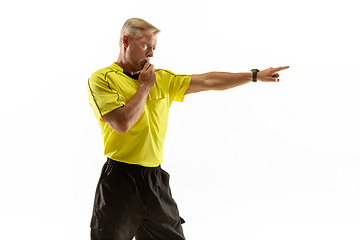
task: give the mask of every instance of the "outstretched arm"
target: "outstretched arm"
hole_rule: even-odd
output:
[[[252,73],[239,73],[217,72],[208,72],[210,73],[198,74],[194,74],[192,78],[191,82],[185,94],[195,93],[197,92],[211,90],[225,90],[239,86],[248,83],[252,81]],[[257,80],[264,82],[279,82],[279,71],[289,68],[289,66],[284,66],[286,67],[271,68],[261,71],[257,72]]]

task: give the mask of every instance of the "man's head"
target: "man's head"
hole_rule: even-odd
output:
[[[118,63],[129,72],[133,72],[140,71],[148,60],[149,61],[152,56],[153,58],[153,52],[156,46],[157,40],[157,34],[161,31],[155,27],[151,24],[141,19],[137,18],[132,18],[127,20],[122,28],[120,36],[120,54]]]
[[[160,33],[160,30],[151,24],[144,20],[139,18],[129,18],[124,24],[121,30],[120,37],[120,47],[122,46],[123,42],[123,37],[127,35],[131,38],[132,41],[136,40],[139,34],[140,33],[153,34],[153,33],[157,34]]]

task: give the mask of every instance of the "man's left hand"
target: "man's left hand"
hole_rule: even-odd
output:
[[[257,79],[262,82],[279,82],[280,80],[279,78],[280,76],[278,72],[282,70],[288,69],[290,67],[288,66],[284,66],[282,67],[272,68],[272,67],[258,72],[257,75]]]

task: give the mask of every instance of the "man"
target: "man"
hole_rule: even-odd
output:
[[[107,159],[102,171],[96,191],[93,214],[91,221],[91,239],[96,240],[131,240],[135,236],[137,240],[185,240],[181,224],[185,221],[180,217],[176,203],[172,198],[169,183],[169,174],[162,169],[160,165],[163,161],[163,148],[170,106],[173,101],[182,102],[187,94],[210,90],[224,90],[242,85],[250,82],[255,78],[263,82],[279,82],[279,71],[289,67],[270,68],[259,72],[255,71],[247,73],[227,73],[215,72],[193,75],[177,75],[167,70],[155,69],[150,60],[156,48],[158,29],[142,19],[134,18],[126,21],[121,31],[120,42],[120,52],[118,60],[109,67],[99,70],[90,77],[88,84],[89,100],[99,124],[104,141],[104,152]]]

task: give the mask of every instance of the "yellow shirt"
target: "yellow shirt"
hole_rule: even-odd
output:
[[[98,121],[104,142],[104,152],[105,156],[117,161],[149,167],[155,167],[159,165],[163,162],[163,147],[168,121],[169,109],[171,104],[174,100],[181,102],[184,100],[184,94],[190,83],[192,75],[177,75],[167,70],[155,69],[156,81],[149,94],[143,111],[137,122],[125,133],[119,133],[112,129],[102,118],[102,116],[120,107],[124,106],[129,99],[135,94],[139,86],[138,81],[129,77],[123,73],[123,69],[114,62],[111,66],[99,70],[92,74],[88,82],[88,95],[90,104]]]

